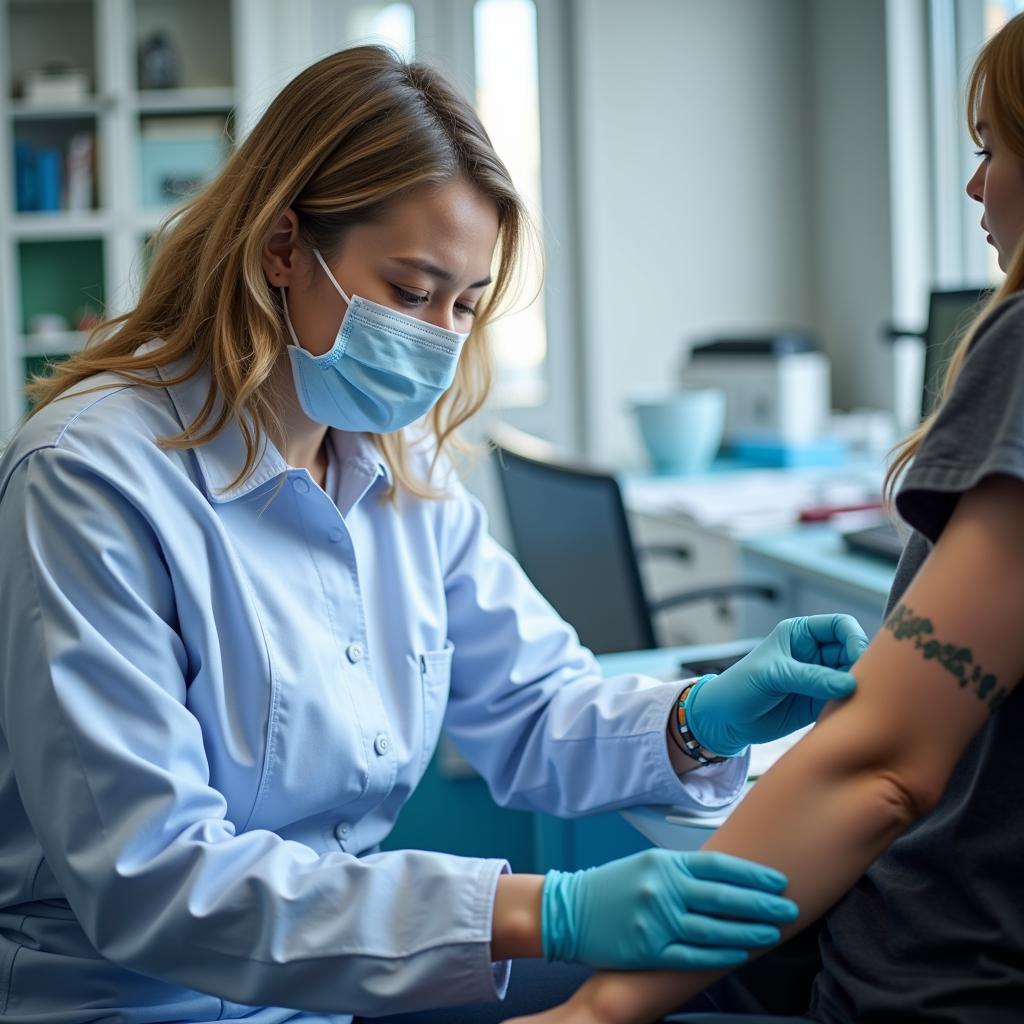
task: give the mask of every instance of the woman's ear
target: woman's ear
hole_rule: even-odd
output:
[[[286,208],[274,224],[264,244],[261,256],[262,265],[268,281],[273,288],[287,287],[291,284],[295,269],[293,258],[298,237],[297,217],[291,208]]]

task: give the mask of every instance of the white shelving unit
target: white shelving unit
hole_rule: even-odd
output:
[[[30,336],[27,322],[34,313],[50,311],[64,313],[90,304],[102,315],[120,314],[133,303],[142,273],[142,245],[170,210],[143,205],[139,179],[139,146],[144,119],[180,116],[221,117],[232,133],[255,120],[246,98],[256,93],[244,80],[246,48],[263,30],[251,20],[265,21],[265,3],[251,0],[0,0],[0,443],[17,424],[26,409],[21,389],[32,359],[59,356],[79,349],[87,336],[70,317],[69,330]],[[93,210],[21,212],[17,209],[14,157],[16,138],[56,145],[76,131],[91,131],[95,156]],[[77,101],[47,107],[28,100],[16,91],[26,73],[58,58],[89,72],[89,94]],[[158,30],[170,40],[178,59],[180,86],[166,89],[140,89],[137,75],[139,43]],[[52,287],[52,310],[38,308],[49,300]]]

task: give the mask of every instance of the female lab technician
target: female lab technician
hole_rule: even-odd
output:
[[[543,942],[556,943],[561,960],[592,966],[691,967],[736,963],[796,914],[779,873],[731,857],[651,853],[554,880],[541,926],[542,877],[510,875],[504,861],[377,849],[427,766],[443,723],[502,804],[570,816],[648,801],[711,810],[732,801],[744,776],[744,758],[702,764],[810,722],[826,698],[851,692],[849,667],[865,640],[853,620],[833,616],[783,623],[750,658],[705,687],[691,731],[715,747],[689,756],[668,728],[681,686],[632,675],[601,681],[594,659],[487,535],[482,511],[445,468],[452,430],[482,404],[488,381],[482,326],[509,286],[524,219],[511,183],[472,110],[432,71],[365,47],[323,59],[287,86],[214,182],[172,221],[136,305],[33,393],[39,404],[0,462],[0,1014],[17,1022],[285,1020],[301,1012],[321,1021],[493,999],[505,991],[509,957],[540,957]],[[420,433],[401,429],[430,414]]]

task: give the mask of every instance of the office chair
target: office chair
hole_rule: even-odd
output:
[[[617,477],[558,457],[550,444],[504,425],[492,431],[490,442],[496,453],[496,465],[517,558],[532,582],[563,618],[575,627],[583,644],[598,654],[658,647],[653,619],[658,612],[696,602],[743,596],[774,600],[777,593],[770,586],[738,582],[697,588],[655,600],[647,598],[637,556],[689,557],[685,549],[659,545],[638,549],[634,544]]]

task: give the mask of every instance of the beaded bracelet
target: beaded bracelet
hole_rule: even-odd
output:
[[[676,710],[676,719],[680,741],[679,745],[682,752],[702,765],[719,764],[729,759],[725,756],[715,755],[709,756],[702,752],[702,747],[690,729],[686,719],[685,706],[687,696],[694,687],[704,682],[715,678],[714,674],[709,674],[700,677],[686,686],[680,695]]]

